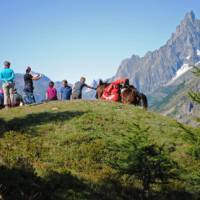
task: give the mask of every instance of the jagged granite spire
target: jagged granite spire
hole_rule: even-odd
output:
[[[166,44],[159,49],[148,53],[144,55],[146,56],[136,58],[135,56],[131,58],[125,60],[125,62],[122,62],[115,77],[128,77],[131,83],[135,85],[139,89],[144,92],[149,93],[162,86],[169,82],[176,73],[181,67],[184,63],[190,62],[195,63],[200,62],[199,58],[196,53],[199,48],[200,51],[200,24],[198,19],[195,19],[195,15],[193,11],[189,11],[185,16],[176,30]]]
[[[185,18],[184,20],[194,22],[195,20],[195,15],[193,11],[189,11],[191,12],[186,13]]]
[[[193,11],[189,11],[191,12],[187,12],[184,19],[182,21],[180,25],[181,27],[182,25],[182,27],[187,29],[188,26],[194,26],[196,21],[195,15]]]

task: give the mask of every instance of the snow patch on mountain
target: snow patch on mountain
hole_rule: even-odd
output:
[[[167,86],[171,84],[184,74],[188,71],[192,69],[194,67],[187,65],[189,64],[183,64],[180,69],[176,72],[175,76],[166,84]]]
[[[198,48],[197,51],[197,56],[200,56],[200,50]]]
[[[185,58],[188,60],[190,60],[191,56],[190,55]]]

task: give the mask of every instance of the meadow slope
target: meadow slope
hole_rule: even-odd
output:
[[[200,199],[200,129],[183,125],[172,119],[128,105],[95,101],[72,101],[70,102],[54,102],[33,106],[28,106],[6,110],[0,110],[0,199],[86,199],[120,199],[142,199],[146,198],[153,199]]]

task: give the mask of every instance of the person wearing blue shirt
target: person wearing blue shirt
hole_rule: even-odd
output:
[[[68,84],[67,80],[63,80],[62,83],[62,87],[60,91],[60,99],[63,100],[70,100],[72,92],[72,89]]]
[[[11,68],[10,70],[11,63],[7,61],[5,61],[4,64],[4,68],[0,73],[0,81],[1,79],[3,83],[4,99],[4,104],[5,108],[12,107],[13,103],[13,94],[14,84],[15,74],[13,70]]]

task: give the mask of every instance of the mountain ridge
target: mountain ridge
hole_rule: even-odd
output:
[[[175,33],[172,33],[171,37],[166,43],[158,49],[152,52],[147,52],[142,58],[136,55],[132,55],[131,58],[124,59],[121,63],[115,76],[115,78],[120,77],[126,77],[130,79],[131,83],[135,85],[141,91],[146,93],[150,93],[167,83],[171,79],[172,79],[178,69],[185,63],[191,62],[195,63],[200,61],[200,59],[196,52],[200,47],[200,20],[196,20],[193,10],[185,15],[185,17],[177,27]],[[185,58],[190,56],[189,61]]]

